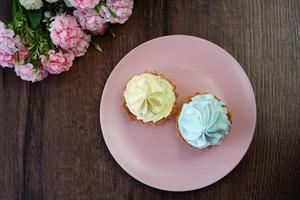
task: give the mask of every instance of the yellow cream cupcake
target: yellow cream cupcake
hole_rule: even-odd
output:
[[[127,84],[124,92],[123,101],[123,107],[128,116],[131,120],[138,121],[145,123],[161,124],[162,123],[175,114],[176,110],[175,106],[176,102],[177,96],[174,85],[167,79],[162,75],[155,73],[145,72],[145,73],[137,75],[131,78]]]

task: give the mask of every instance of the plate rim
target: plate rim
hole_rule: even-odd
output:
[[[129,175],[139,182],[149,187],[163,191],[178,192],[185,192],[192,191],[200,189],[205,188],[219,181],[224,178],[234,170],[237,166],[243,160],[249,149],[253,139],[255,133],[257,121],[257,107],[256,98],[253,87],[249,78],[243,68],[233,56],[228,52],[224,49],[218,45],[210,41],[196,36],[179,34],[169,35],[154,38],[140,44],[131,50],[122,57],[111,72],[105,83],[104,89],[101,95],[99,116],[100,120],[100,125],[101,131],[105,144],[114,160],[121,168],[123,170]],[[142,46],[157,40],[168,38],[172,38],[174,37],[178,37],[191,38],[195,39],[200,40],[218,48],[226,54],[233,59],[233,60],[239,67],[239,69],[244,75],[247,79],[247,84],[251,89],[251,95],[253,98],[254,108],[254,122],[251,133],[252,133],[251,137],[244,153],[238,162],[233,165],[232,169],[229,170],[220,178],[211,182],[203,187],[199,186],[195,187],[191,187],[191,189],[179,189],[175,190],[171,189],[157,187],[151,184],[146,181],[140,179],[132,173],[130,169],[125,169],[120,162],[123,161],[118,160],[112,150],[108,144],[109,143],[104,133],[103,126],[102,127],[103,121],[103,116],[104,114],[101,108],[103,107],[103,101],[104,97],[107,92],[107,85],[113,80],[111,80],[113,76],[116,72],[120,65],[126,57],[134,52],[134,51]]]

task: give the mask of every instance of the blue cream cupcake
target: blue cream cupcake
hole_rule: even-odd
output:
[[[196,95],[187,98],[181,109],[178,113],[177,122],[177,129],[180,136],[185,142],[193,147],[200,149],[204,149],[211,146],[220,145],[226,136],[229,132],[232,123],[231,119],[231,115],[227,108],[225,102],[219,99],[211,94],[203,94],[197,93]]]

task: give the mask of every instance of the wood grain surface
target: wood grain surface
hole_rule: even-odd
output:
[[[111,27],[117,36],[114,40],[108,33],[100,40],[104,51],[101,55],[91,47],[85,56],[77,60],[69,72],[55,76],[51,76],[39,83],[32,84],[21,80],[9,69],[0,69],[0,199],[43,199],[48,200],[63,199],[112,200],[173,199],[177,200],[222,199],[300,199],[300,0],[143,0],[136,0],[133,14],[127,23]],[[224,48],[237,59],[251,80],[257,100],[257,125],[253,141],[246,155],[238,166],[228,175],[217,183],[202,189],[190,192],[176,193],[162,191],[145,186],[131,177],[119,167],[110,154],[103,139],[99,122],[99,108],[100,100],[105,83],[110,73],[121,58],[132,49],[142,43],[153,38],[170,34],[185,34],[197,36],[211,41]],[[11,0],[0,0],[0,20],[6,22],[10,21]]]

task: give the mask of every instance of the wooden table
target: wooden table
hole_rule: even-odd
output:
[[[91,48],[85,56],[77,60],[70,71],[61,75],[49,77],[42,82],[33,84],[20,80],[12,70],[0,69],[0,200],[13,199],[87,199],[91,200],[102,199],[148,199],[152,200],[159,199],[210,199],[300,199],[300,0],[143,0],[136,0],[133,14],[128,22],[122,26],[118,25],[111,27],[117,36],[114,40],[109,34],[102,38],[102,46],[104,50],[102,54]],[[185,34],[197,36],[212,41],[225,49],[237,59],[251,80],[256,96],[258,113],[257,118],[257,126],[253,141],[247,153],[239,165],[228,175],[217,183],[197,191],[182,193],[174,193],[162,191],[145,186],[131,177],[119,167],[110,154],[103,139],[99,122],[99,108],[100,100],[105,83],[110,73],[121,58],[133,48],[150,39],[168,34]],[[7,22],[10,18],[11,0],[0,0],[0,20]]]

